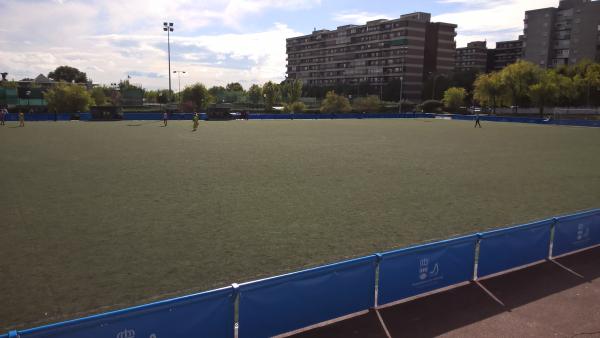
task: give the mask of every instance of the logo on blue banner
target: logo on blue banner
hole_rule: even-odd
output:
[[[117,332],[116,338],[135,338],[135,330],[131,329],[126,329],[122,331],[118,333]]]
[[[578,225],[577,234],[577,242],[583,242],[589,240],[590,236],[590,228],[589,224],[585,224],[581,223]]]
[[[432,283],[444,278],[440,273],[440,267],[439,262],[433,261],[428,257],[419,259],[419,267],[418,276],[420,281],[412,284],[415,286],[420,286],[426,284]]]

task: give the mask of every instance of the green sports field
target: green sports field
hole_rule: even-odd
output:
[[[14,122],[0,129],[0,333],[10,328],[22,328],[218,287],[430,240],[434,240],[600,206],[600,129],[483,122],[483,129],[474,129],[471,122],[424,120],[359,120],[202,122],[197,132],[191,132],[191,122],[171,122],[165,129],[160,122],[36,122],[17,129]]]

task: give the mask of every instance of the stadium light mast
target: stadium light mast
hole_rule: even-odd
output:
[[[402,48],[402,57],[401,62],[402,60],[401,67],[400,86],[399,106],[399,112],[401,115],[402,111],[403,91],[403,87],[405,71],[405,59],[406,47]]]
[[[173,23],[171,22],[164,22],[163,25],[163,31],[167,31],[168,41],[168,58],[169,78],[169,95],[173,94],[172,93],[171,84],[171,74],[170,55],[170,32],[173,32]]]
[[[181,106],[181,83],[180,78],[181,74],[186,74],[186,71],[176,70],[174,70],[173,73],[178,75],[178,88],[179,102]]]

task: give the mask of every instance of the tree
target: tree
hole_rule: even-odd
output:
[[[539,107],[540,115],[543,116],[544,108],[547,105],[555,103],[559,97],[559,89],[560,78],[558,78],[563,76],[558,74],[554,71],[551,70],[543,72],[539,75],[539,79],[537,83],[531,85],[529,89],[529,94],[532,101],[535,104]]]
[[[321,106],[320,111],[324,113],[345,113],[351,111],[352,108],[348,99],[344,96],[338,95],[333,91],[329,91],[326,95],[325,99],[322,102]]]
[[[69,84],[60,84],[53,87],[46,92],[44,97],[48,103],[48,109],[51,111],[55,111],[61,113],[72,113],[80,111],[88,111],[90,106],[94,103],[94,101],[89,92],[82,86]]]
[[[475,81],[474,88],[474,99],[480,103],[488,106],[491,105],[494,115],[496,112],[496,108],[501,101],[501,97],[505,94],[506,88],[502,80],[500,73],[496,72],[488,74],[480,74]]]
[[[597,93],[600,86],[600,63],[595,63],[588,66],[586,70],[585,75],[582,79],[587,87],[586,102],[587,106],[592,105],[590,100],[592,96],[592,92]]]
[[[17,82],[13,81],[1,81],[0,83],[0,87],[7,88],[17,88],[18,86]]]
[[[87,77],[86,73],[80,71],[76,68],[68,66],[59,66],[53,71],[48,74],[48,78],[49,78],[55,81],[62,81],[70,83],[74,82],[77,83],[87,83]]]
[[[205,109],[214,99],[204,85],[200,83],[197,83],[187,87],[182,91],[182,100],[187,103],[189,103],[194,110],[198,110]]]
[[[303,84],[301,80],[290,80],[284,81],[281,85],[281,92],[283,100],[288,103],[293,103],[299,100],[302,94]]]
[[[280,87],[278,84],[274,83],[271,80],[263,85],[263,87],[262,91],[264,96],[265,102],[265,109],[269,111],[271,111],[278,100],[280,100]]]
[[[256,105],[259,104],[262,99],[262,89],[259,85],[254,84],[249,88],[248,93],[248,95],[250,102]]]
[[[235,91],[244,92],[244,90],[241,84],[236,82],[234,83],[230,83],[226,85],[225,89],[228,91]]]
[[[376,95],[371,95],[371,96],[359,98],[355,99],[352,105],[353,110],[359,112],[377,112],[382,108],[382,103],[380,99]]]
[[[104,105],[106,102],[106,96],[102,87],[94,87],[90,92],[90,94],[93,100],[95,105],[98,106]]]
[[[142,90],[143,88],[141,86],[130,83],[130,81],[128,80],[120,80],[118,86],[120,91],[129,90]]]
[[[215,102],[224,102],[225,100],[225,98],[226,88],[222,86],[214,86],[209,89],[208,90],[208,91],[213,98],[217,101]]]
[[[525,103],[529,96],[530,86],[536,83],[542,71],[536,64],[521,60],[506,67],[501,71],[502,81],[505,84],[511,99],[512,105],[517,107]]]
[[[464,103],[466,95],[466,89],[457,87],[452,87],[447,89],[444,93],[443,101],[446,107],[452,112],[456,112]]]
[[[284,112],[288,113],[290,112],[297,113],[301,113],[306,109],[306,105],[302,102],[298,101],[288,104],[286,104],[284,108]]]

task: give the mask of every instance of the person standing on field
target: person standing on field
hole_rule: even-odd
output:
[[[168,113],[165,111],[163,114],[163,122],[165,127],[167,126],[168,120]]]
[[[5,125],[5,123],[6,117],[8,113],[6,109],[5,108],[1,108],[3,109],[0,109],[0,125]]]
[[[194,112],[193,121],[193,131],[196,131],[199,125],[199,116],[197,112],[195,114]]]
[[[480,116],[478,112],[476,115],[475,126],[474,125],[475,129],[478,125],[480,129],[481,127],[482,129],[482,127],[480,123]]]
[[[24,127],[24,119],[25,121],[24,113],[21,111],[19,111],[18,115],[19,123],[19,127]]]

